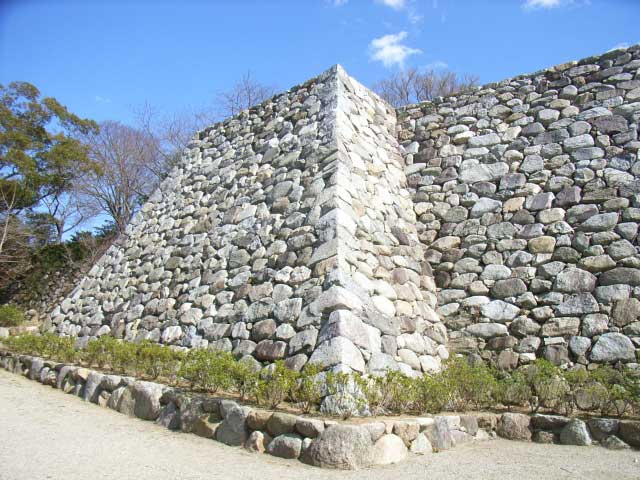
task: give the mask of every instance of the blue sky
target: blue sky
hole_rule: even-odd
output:
[[[431,66],[479,76],[482,84],[603,52],[620,45],[640,43],[640,0],[313,0],[123,1],[0,0],[0,84],[21,79],[35,84],[44,94],[56,97],[78,115],[99,120],[133,121],[132,108],[146,101],[168,113],[187,108],[198,108],[211,102],[217,92],[228,89],[248,68],[258,80],[284,90],[317,74],[338,62],[366,86],[402,68]]]

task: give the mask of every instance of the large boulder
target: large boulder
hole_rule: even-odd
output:
[[[118,388],[112,392],[112,394],[107,403],[107,407],[132,417],[135,416],[135,399],[131,388],[123,386]]]
[[[434,419],[434,423],[428,426],[424,433],[425,433],[432,446],[434,451],[441,451],[449,449],[453,446],[453,442],[450,425],[446,416],[436,416]]]
[[[568,268],[556,276],[554,288],[555,290],[567,293],[574,293],[591,292],[595,288],[597,279],[591,272],[577,268]]]
[[[215,438],[217,429],[219,425],[218,418],[214,415],[209,415],[211,416],[200,417],[193,421],[191,427],[191,433],[206,438]]]
[[[32,359],[29,368],[28,378],[32,380],[37,380],[40,376],[40,372],[44,367],[44,360],[36,357]]]
[[[585,422],[579,419],[574,418],[563,428],[560,434],[560,442],[565,445],[588,446],[592,444],[592,440],[590,436],[589,431]]]
[[[302,448],[302,438],[295,434],[288,433],[277,436],[270,442],[266,448],[267,453],[277,457],[291,459],[299,458]]]
[[[531,438],[531,432],[529,428],[530,424],[530,418],[527,414],[511,413],[506,413],[501,416],[497,431],[498,435],[504,438],[512,440],[522,440],[529,441]]]
[[[412,441],[417,437],[420,432],[420,424],[416,422],[408,421],[399,421],[394,424],[393,429],[393,433],[402,439],[406,446],[409,447]]]
[[[132,391],[135,401],[135,405],[134,412],[135,416],[144,420],[149,420],[153,421],[157,419],[161,410],[160,398],[167,387],[156,383],[143,381],[136,381],[131,385]]]
[[[617,437],[613,435],[607,437],[601,441],[601,445],[605,448],[612,450],[625,450],[631,448],[627,444]]]
[[[249,414],[247,418],[247,426],[250,430],[254,431],[259,430],[266,430],[268,420],[272,417],[272,412],[267,411],[259,409],[253,409]]]
[[[232,408],[228,411],[224,420],[218,427],[216,431],[216,440],[231,446],[243,445],[246,442],[248,435],[246,420],[252,408],[236,406]]]
[[[423,455],[422,454],[432,453],[433,449],[431,443],[428,438],[424,433],[420,433],[411,444],[410,449],[411,453]]]
[[[570,420],[569,418],[564,416],[554,415],[536,414],[531,417],[531,427],[535,430],[541,430],[554,432],[559,433],[567,424]]]
[[[314,419],[310,418],[298,417],[296,423],[296,430],[304,436],[310,438],[316,438],[325,428],[324,422],[322,420]]]
[[[297,420],[297,417],[291,414],[276,412],[271,415],[266,424],[267,430],[272,437],[277,437],[284,434],[294,433]]]
[[[619,428],[619,436],[628,444],[634,447],[640,447],[640,422],[634,421],[625,421],[620,421]]]
[[[373,451],[373,463],[376,465],[385,465],[399,462],[405,459],[408,454],[408,450],[403,440],[398,436],[394,434],[385,434],[374,444]]]
[[[598,279],[599,286],[603,286],[621,284],[633,286],[640,286],[640,270],[638,269],[626,267],[619,267],[607,271],[601,274]]]
[[[176,430],[180,428],[180,418],[179,411],[174,402],[169,402],[161,411],[157,419],[156,418],[156,423],[170,430]]]
[[[313,442],[303,456],[304,461],[315,466],[327,468],[346,469],[351,470],[366,467],[372,464],[372,457],[373,445],[370,434],[366,429],[355,426],[345,425],[332,425],[323,431]]]
[[[85,386],[83,393],[83,399],[92,403],[97,403],[100,392],[100,385],[104,376],[103,374],[93,371],[89,375],[86,381]]]
[[[311,356],[309,363],[315,363],[320,364],[324,367],[330,367],[338,365],[345,365],[356,371],[361,372],[365,372],[365,362],[361,352],[350,340],[344,337],[335,337],[324,342],[317,347]]]
[[[635,360],[635,347],[628,337],[620,333],[606,333],[601,335],[591,350],[590,359],[594,362],[606,362],[629,361]]]
[[[618,433],[620,421],[616,419],[602,418],[592,418],[587,422],[592,438],[597,441],[601,441],[610,436],[615,435]]]
[[[58,373],[57,377],[56,388],[60,389],[62,390],[68,375],[69,375],[78,367],[67,365],[66,365],[62,367]]]
[[[260,431],[256,430],[251,433],[248,438],[243,447],[248,450],[253,452],[264,453],[267,447],[271,440],[270,436]]]

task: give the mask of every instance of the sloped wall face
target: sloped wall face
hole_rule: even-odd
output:
[[[186,348],[201,347],[231,351],[239,358],[249,357],[264,364],[285,358],[287,366],[298,370],[309,361],[340,370],[378,373],[392,367],[410,374],[438,368],[445,353],[446,331],[435,313],[435,282],[421,262],[424,256],[415,227],[415,216],[395,135],[395,111],[346,75],[339,66],[321,76],[244,113],[200,133],[180,162],[128,226],[125,236],[99,261],[70,296],[51,314],[52,328],[60,334],[78,336],[82,343],[105,334],[132,341],[149,340]]]
[[[420,239],[428,246],[426,257],[433,268],[438,290],[438,312],[448,326],[450,350],[481,354],[508,369],[542,356],[558,364],[600,362],[635,362],[640,338],[640,262],[637,224],[640,220],[640,172],[638,131],[640,115],[640,45],[487,86],[471,93],[398,110],[399,138],[405,152],[406,172],[413,195]]]
[[[326,187],[334,172],[337,145],[334,136],[336,78],[330,71],[322,76],[203,132],[194,140],[180,162],[129,225],[125,237],[102,258],[71,295],[52,314],[53,325],[58,333],[78,336],[84,339],[107,334],[130,340],[146,339],[184,347],[208,347],[232,351],[238,356],[253,355],[257,360],[267,362],[288,357],[292,367],[301,366],[315,345],[320,318],[300,314],[323,290],[323,277],[315,276],[309,266],[315,244],[323,238],[327,226],[322,217],[332,201]]]
[[[446,330],[434,310],[436,303],[434,282],[428,264],[423,264],[424,252],[417,235],[412,200],[406,185],[403,162],[395,136],[396,122],[394,110],[371,92],[349,77],[340,68],[339,73],[336,131],[338,154],[334,187],[335,209],[328,214],[336,219],[337,234],[318,250],[332,253],[331,258],[314,263],[314,274],[322,275],[327,265],[335,269],[328,275],[328,283],[334,286],[320,298],[321,304],[340,303],[340,308],[332,312],[320,331],[317,348],[310,361],[378,374],[390,369],[398,369],[409,375],[440,369],[441,358],[446,358]]]

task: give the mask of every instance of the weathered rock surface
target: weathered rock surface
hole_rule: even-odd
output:
[[[527,441],[531,439],[531,431],[529,427],[530,423],[530,418],[528,415],[515,413],[506,413],[501,416],[498,426],[497,432],[499,436],[511,440],[523,440]]]
[[[311,445],[305,454],[304,460],[312,465],[327,468],[347,469],[351,470],[366,467],[372,464],[372,442],[369,433],[364,429],[352,426],[333,425],[323,431]]]
[[[591,445],[592,441],[586,424],[584,421],[577,419],[571,419],[562,430],[560,434],[560,442],[565,445],[569,445],[586,446]]]
[[[382,436],[379,440],[375,442],[373,449],[373,463],[376,465],[386,465],[403,461],[408,456],[408,450],[404,442],[399,436],[392,434],[387,434]]]

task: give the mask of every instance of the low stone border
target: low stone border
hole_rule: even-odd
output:
[[[49,361],[36,357],[0,352],[0,366],[9,371],[80,397],[85,400],[143,420],[153,421],[167,428],[210,438],[232,446],[242,446],[250,451],[266,453],[279,457],[299,460],[312,465],[326,468],[353,469],[400,462],[412,454],[427,454],[452,448],[459,444],[490,439],[496,435],[513,440],[532,440],[545,443],[559,443],[575,445],[588,445],[599,443],[608,448],[640,447],[640,422],[600,418],[593,418],[586,421],[553,415],[530,415],[515,413],[496,414],[442,415],[401,419],[386,419],[352,422],[339,422],[264,410],[241,405],[231,400],[187,393],[158,383],[143,381],[130,377],[106,374],[77,366]]]

